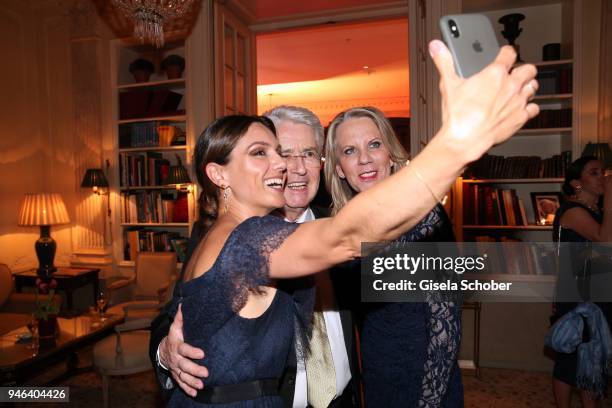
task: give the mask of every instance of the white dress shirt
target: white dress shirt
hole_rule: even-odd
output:
[[[336,307],[332,309],[323,311],[324,318],[332,355],[335,370],[336,384],[336,397],[341,395],[351,379],[351,374],[347,350],[343,332],[340,314]],[[307,397],[307,379],[304,359],[298,359],[297,364],[293,408],[304,408],[308,406]],[[315,219],[313,211],[309,208],[293,222],[300,223],[311,221]],[[320,278],[326,279],[331,286],[331,279],[328,271],[325,271]],[[336,305],[334,299],[326,299],[324,304]]]

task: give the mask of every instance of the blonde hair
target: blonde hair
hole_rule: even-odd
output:
[[[374,107],[365,106],[367,107],[358,107],[349,109],[337,115],[329,125],[325,147],[326,154],[324,168],[325,181],[327,189],[331,195],[333,204],[332,214],[336,214],[356,193],[350,186],[346,180],[339,177],[336,171],[336,167],[339,163],[336,142],[336,132],[339,125],[349,120],[363,117],[371,119],[378,129],[381,135],[382,142],[389,151],[392,164],[391,174],[395,173],[403,167],[408,159],[408,154],[399,141],[389,121],[380,110]]]

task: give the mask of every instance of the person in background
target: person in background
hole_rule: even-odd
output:
[[[553,240],[559,242],[571,242],[575,245],[586,244],[590,242],[612,242],[612,178],[604,176],[604,170],[600,161],[595,156],[586,156],[578,159],[571,163],[566,170],[565,180],[562,187],[565,199],[556,213],[553,226]],[[578,388],[583,407],[596,407],[598,402],[589,391],[577,384],[577,370],[578,360],[577,353],[562,353],[556,352],[553,373],[553,390],[556,403],[559,408],[569,408],[571,404],[571,394],[573,388]],[[572,302],[558,302],[554,304],[553,320],[557,320],[576,307],[578,303]],[[598,303],[610,326],[612,315],[609,303]],[[573,271],[575,277],[582,278],[589,278],[581,276],[582,271]],[[584,267],[584,262],[577,262],[575,269]],[[600,206],[600,201],[603,196],[603,207]]]
[[[461,308],[459,303],[434,301],[431,297],[424,303],[396,303],[364,304],[364,312],[361,344],[366,406],[370,408],[403,406],[410,407],[463,407],[463,396],[460,371],[457,363],[460,341]],[[389,122],[381,111],[374,107],[356,107],[341,113],[330,123],[326,143],[325,179],[333,201],[333,213],[337,213],[356,195],[372,188],[405,166],[408,155],[397,138]],[[446,242],[455,240],[450,221],[442,205],[438,205],[413,228],[404,232],[396,241],[400,242]],[[412,195],[403,199],[418,199]]]

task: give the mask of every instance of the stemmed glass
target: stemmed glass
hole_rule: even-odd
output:
[[[34,350],[34,354],[35,356],[39,345],[38,328],[38,321],[34,314],[31,315],[31,319],[26,325],[31,335],[31,341],[30,345],[27,346],[28,349]]]
[[[108,299],[104,291],[100,291],[97,298],[97,306],[100,319],[101,323],[107,319],[103,316],[105,311],[108,303]]]

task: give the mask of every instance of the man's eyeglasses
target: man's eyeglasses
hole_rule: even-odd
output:
[[[288,163],[292,162],[296,163],[298,159],[302,159],[305,165],[312,167],[317,167],[321,165],[322,157],[319,153],[313,150],[309,150],[298,154],[295,153],[281,152],[281,157],[285,158]]]

